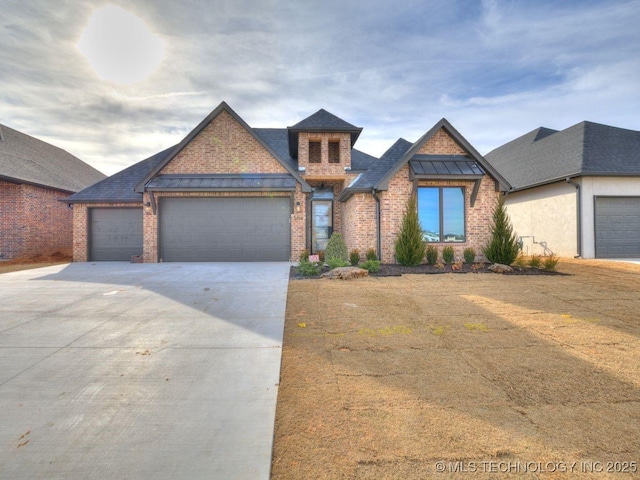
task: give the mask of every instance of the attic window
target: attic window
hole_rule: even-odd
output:
[[[309,141],[309,163],[321,163],[321,141]]]
[[[329,163],[340,163],[340,144],[339,140],[335,140],[333,141],[329,141],[328,147],[329,159]]]

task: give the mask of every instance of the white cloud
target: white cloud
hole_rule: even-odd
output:
[[[165,60],[147,79],[127,86],[99,80],[75,46],[94,11],[104,6],[101,0],[92,0],[78,4],[10,0],[0,20],[0,66],[0,122],[50,141],[110,174],[178,142],[224,99],[251,125],[257,127],[286,127],[323,108],[364,129],[356,148],[380,156],[399,136],[414,141],[442,117],[446,117],[483,153],[536,127],[565,128],[584,119],[640,130],[638,85],[640,59],[634,51],[640,43],[640,0],[575,2],[485,0],[481,3],[444,0],[394,3],[378,0],[362,3],[328,0],[324,2],[239,0],[172,2],[165,0],[112,1],[146,22],[148,29],[165,42]]]

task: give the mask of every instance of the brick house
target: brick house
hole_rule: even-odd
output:
[[[0,259],[12,259],[59,252],[65,254],[72,254],[72,212],[68,205],[58,201],[105,178],[103,174],[62,149],[0,124]]]
[[[401,138],[379,159],[353,148],[362,130],[322,109],[291,127],[277,129],[251,128],[224,101],[177,145],[132,166],[66,199],[74,205],[74,261],[127,260],[133,255],[142,255],[144,262],[173,261],[296,261],[304,249],[313,253],[324,249],[332,232],[341,232],[349,249],[357,249],[363,254],[372,247],[384,263],[394,263],[394,245],[408,198],[415,193],[426,240],[439,246],[453,245],[459,259],[467,246],[479,250],[487,242],[492,209],[500,192],[509,189],[508,184],[458,132],[446,119],[441,120],[414,144]]]

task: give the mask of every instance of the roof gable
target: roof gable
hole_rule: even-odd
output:
[[[0,177],[18,183],[25,183],[70,192],[76,192],[105,178],[105,175],[66,151],[60,148],[0,124]]]
[[[302,185],[302,190],[306,192],[311,190],[308,184],[300,176],[293,166],[275,150],[240,117],[224,102],[223,102],[215,109],[175,147],[169,153],[164,159],[137,183],[135,190],[140,193],[144,191],[146,184],[185,149],[207,126],[223,112],[228,114],[245,130],[289,173]]]
[[[444,118],[438,122],[407,150],[401,158],[375,183],[373,187],[377,190],[386,190],[391,179],[398,171],[420,152],[423,146],[437,134],[440,130],[444,130],[447,135],[473,160],[479,164],[485,172],[489,173],[500,185],[503,190],[508,190],[510,186],[503,176],[487,162],[467,140]]]

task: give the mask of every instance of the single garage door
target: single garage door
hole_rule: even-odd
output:
[[[143,246],[143,213],[141,208],[90,208],[89,212],[90,226],[89,249],[89,261],[130,261],[132,256],[142,254]]]
[[[596,247],[596,258],[633,258],[640,257],[640,197],[596,197],[595,204],[595,225]]]
[[[160,202],[160,258],[164,261],[176,262],[181,261],[228,262],[251,261],[288,261],[290,257],[290,199],[286,197],[247,197],[243,198],[219,197],[217,198],[162,198]]]

